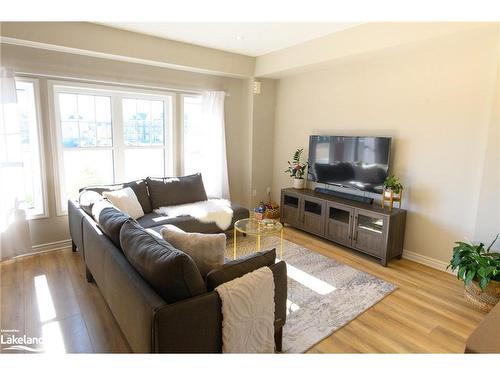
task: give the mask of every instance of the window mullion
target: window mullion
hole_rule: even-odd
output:
[[[112,95],[112,114],[113,148],[114,182],[123,182],[125,178],[124,147],[125,149],[124,140],[124,131],[122,104],[122,99],[121,95]]]
[[[172,106],[173,112],[171,119],[173,125],[171,126],[172,132],[170,139],[170,144],[166,145],[171,150],[171,162],[174,167],[173,172],[173,176],[179,176],[183,174],[183,156],[182,158],[183,150],[183,104],[182,106],[183,99],[183,95],[177,93],[173,98],[174,102]]]

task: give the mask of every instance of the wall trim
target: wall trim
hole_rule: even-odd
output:
[[[120,55],[77,48],[45,43],[9,37],[0,36],[0,43],[52,51],[80,55],[118,61],[147,65],[164,68],[191,72],[196,73],[220,76],[234,78],[249,78],[246,75],[193,67],[153,60]]]
[[[450,269],[446,269],[449,263],[419,254],[415,252],[404,249],[403,251],[402,258],[413,261],[430,267],[451,274],[456,274]]]
[[[68,239],[64,240],[52,242],[32,246],[32,252],[24,255],[30,255],[34,253],[59,250],[65,249],[71,247],[72,241],[71,239]]]
[[[30,252],[6,259],[0,261],[1,264],[4,264],[27,257],[44,253],[64,250],[72,248],[72,239],[68,239],[59,241],[42,244],[32,246],[32,251]]]

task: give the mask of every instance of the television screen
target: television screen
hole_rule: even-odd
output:
[[[342,136],[322,136],[312,135],[309,142],[309,157],[308,180],[321,183],[345,187],[379,194],[383,193],[383,183],[388,174],[391,143],[391,137],[364,137]]]

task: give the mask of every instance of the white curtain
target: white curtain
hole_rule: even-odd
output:
[[[25,212],[19,207],[23,200],[24,188],[23,161],[21,137],[18,119],[16,83],[14,73],[11,69],[0,67],[0,260],[31,252],[32,247],[29,232],[29,227]]]
[[[202,96],[202,128],[204,140],[202,154],[203,158],[203,162],[200,169],[203,177],[204,186],[208,196],[212,198],[221,198],[230,199],[226,153],[225,125],[224,114],[224,110],[225,92],[216,91],[212,92],[205,92]]]

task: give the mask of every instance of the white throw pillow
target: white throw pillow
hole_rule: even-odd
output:
[[[105,191],[101,194],[110,201],[116,207],[121,211],[129,215],[131,218],[136,219],[144,216],[144,212],[139,202],[135,193],[130,187],[126,187],[126,188],[118,190],[110,191]]]
[[[163,238],[173,246],[191,256],[198,268],[203,278],[213,269],[221,267],[224,263],[224,255],[226,244],[226,235],[222,233],[218,234],[187,233],[172,225],[165,225],[160,232]]]

